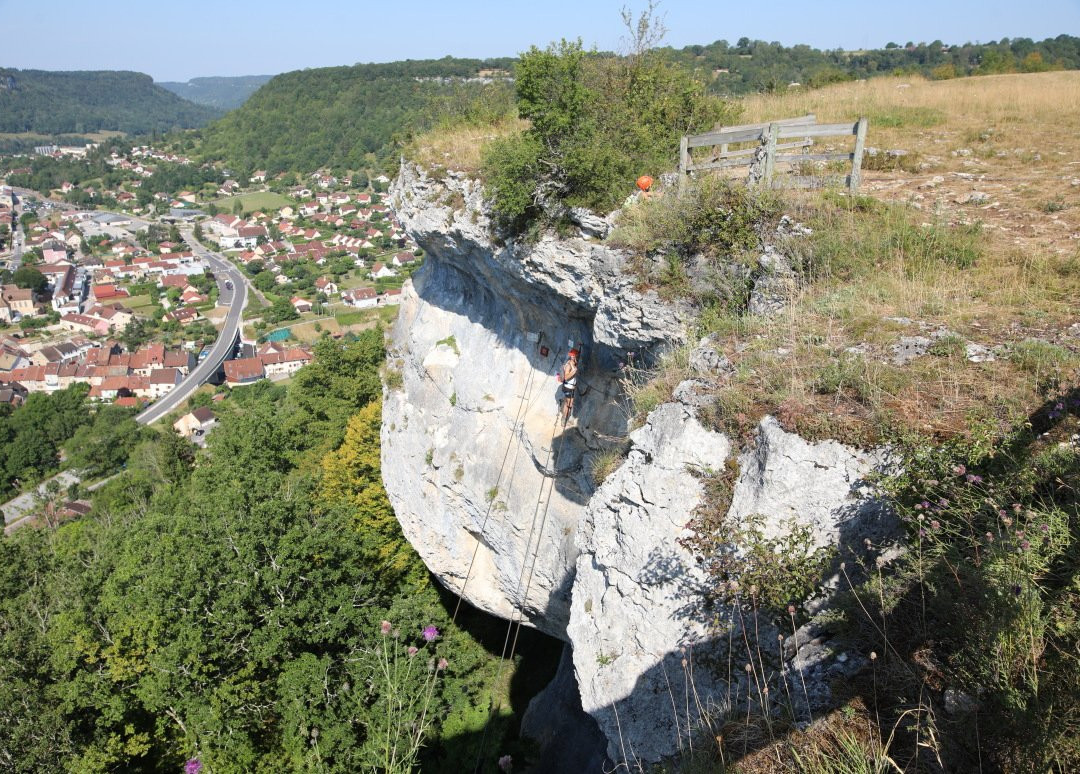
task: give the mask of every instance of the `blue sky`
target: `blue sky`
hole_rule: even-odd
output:
[[[273,74],[294,69],[415,58],[512,56],[534,44],[543,45],[560,38],[582,38],[586,45],[616,51],[625,35],[618,13],[624,5],[640,12],[645,0],[403,0],[330,2],[326,0],[190,0],[165,4],[151,0],[53,0],[45,5],[29,0],[0,0],[0,66],[28,69],[121,69],[145,72],[160,81],[215,75]],[[1062,34],[1080,35],[1080,0],[907,0],[895,2],[775,0],[771,3],[665,0],[658,6],[669,31],[664,42],[677,47],[745,37],[825,48],[883,47],[889,41],[983,42],[1008,37],[1046,38]]]

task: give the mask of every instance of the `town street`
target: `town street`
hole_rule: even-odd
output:
[[[219,291],[219,303],[228,304],[230,308],[223,326],[208,356],[194,367],[189,374],[166,395],[136,417],[139,423],[149,425],[165,416],[176,408],[201,385],[206,382],[229,356],[237,342],[243,309],[247,299],[247,284],[241,272],[224,258],[207,250],[195,240],[191,229],[182,229],[183,237],[196,256],[205,259],[214,271]],[[226,286],[227,281],[232,284],[231,290]]]

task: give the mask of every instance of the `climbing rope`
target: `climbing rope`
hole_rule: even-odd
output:
[[[563,416],[560,403],[560,410],[554,422],[548,450],[548,456],[542,469],[547,470],[550,461],[552,473],[543,477],[528,534],[522,566],[513,598],[520,600],[509,621],[497,671],[492,685],[498,687],[506,663],[514,659],[522,622],[519,613],[524,608],[531,585],[556,479],[558,461],[565,439],[565,432],[559,439],[559,453],[555,453],[555,437],[562,418],[562,428],[565,430],[567,420]],[[481,742],[473,772],[479,772],[490,728],[500,706],[497,700],[492,705]],[[539,532],[535,531],[537,519],[542,504],[543,506]],[[534,533],[537,537],[535,550],[532,545]],[[525,585],[524,594],[520,596],[523,581]],[[544,489],[550,481],[545,499]],[[526,582],[526,567],[528,567],[528,578]],[[530,564],[529,557],[530,552],[533,558]]]
[[[538,369],[531,369],[523,389],[511,431],[511,435],[504,453],[494,488],[497,490],[502,480],[511,447],[515,448],[515,455],[511,467],[511,473],[507,488],[507,499],[512,491],[514,479],[516,475],[516,465],[517,455],[521,447],[521,437],[520,426],[524,424],[524,418],[528,413],[528,408],[523,412],[523,408],[526,404],[526,399],[530,397],[531,384]],[[456,622],[470,577],[477,557],[481,541],[477,539],[455,607],[452,617],[452,622]],[[491,498],[479,531],[482,536],[486,528],[497,498]],[[516,447],[513,445],[516,438],[519,442]],[[555,363],[561,353],[561,349],[556,356]],[[528,404],[531,408],[532,401]]]

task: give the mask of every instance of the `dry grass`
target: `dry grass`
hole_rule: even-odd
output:
[[[516,133],[527,127],[527,122],[519,119],[509,119],[493,125],[477,126],[460,125],[451,127],[437,127],[415,138],[405,150],[405,155],[410,159],[429,169],[443,168],[475,175],[479,173],[484,145],[494,139]]]
[[[1055,383],[1076,380],[1080,340],[1068,330],[1080,319],[1075,303],[1080,294],[1080,183],[1071,184],[1080,174],[1080,72],[971,78],[948,81],[884,78],[808,92],[747,98],[745,120],[750,121],[814,112],[822,123],[870,115],[870,145],[909,150],[919,158],[919,171],[867,172],[859,200],[818,192],[788,194],[788,209],[816,231],[797,251],[809,256],[783,313],[767,321],[707,310],[702,319],[702,332],[715,332],[738,371],[718,396],[711,420],[735,434],[749,433],[762,413],[770,412],[809,437],[836,437],[864,445],[896,432],[913,431],[938,438],[966,432],[973,423],[991,422],[1002,427],[1035,406]],[[903,336],[927,336],[942,329],[954,334],[932,353],[903,366],[891,363],[891,347]],[[1046,342],[1047,363],[1034,368],[1021,355],[1008,353],[1031,338]],[[964,342],[1003,348],[994,362],[972,363],[963,355]],[[974,189],[988,193],[989,202],[977,207],[960,201]]]
[[[863,115],[870,117],[869,145],[884,149],[904,149],[915,155],[917,173],[867,172],[862,190],[887,200],[906,201],[959,220],[983,220],[1001,245],[1048,249],[1065,254],[1074,254],[1080,234],[1080,186],[1071,183],[1080,177],[1080,72],[1050,72],[929,81],[919,78],[877,78],[859,83],[841,84],[814,91],[754,96],[744,100],[746,122],[815,112],[820,122],[844,121]],[[991,197],[983,207],[956,203],[974,189]],[[931,182],[936,175],[945,178],[939,184]]]

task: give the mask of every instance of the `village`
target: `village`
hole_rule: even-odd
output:
[[[187,157],[140,145],[123,154],[113,150],[105,160],[114,173],[103,179],[75,183],[65,180],[48,192],[0,186],[0,224],[10,224],[0,255],[0,402],[17,405],[33,392],[53,392],[81,382],[90,384],[89,399],[141,409],[169,394],[206,356],[224,326],[234,284],[199,256],[204,247],[237,266],[251,291],[239,334],[239,345],[212,380],[233,387],[288,378],[311,359],[311,345],[322,336],[341,338],[385,318],[377,309],[398,304],[401,284],[420,264],[423,258],[381,198],[387,179],[364,181],[368,187],[360,191],[347,179],[316,171],[306,181],[284,187],[280,175],[272,192],[265,172],[258,171],[242,184],[230,178],[192,190],[147,194],[142,184],[158,170],[191,166]],[[37,152],[55,158],[81,158],[80,150],[47,146]],[[8,180],[29,171],[13,169]]]

